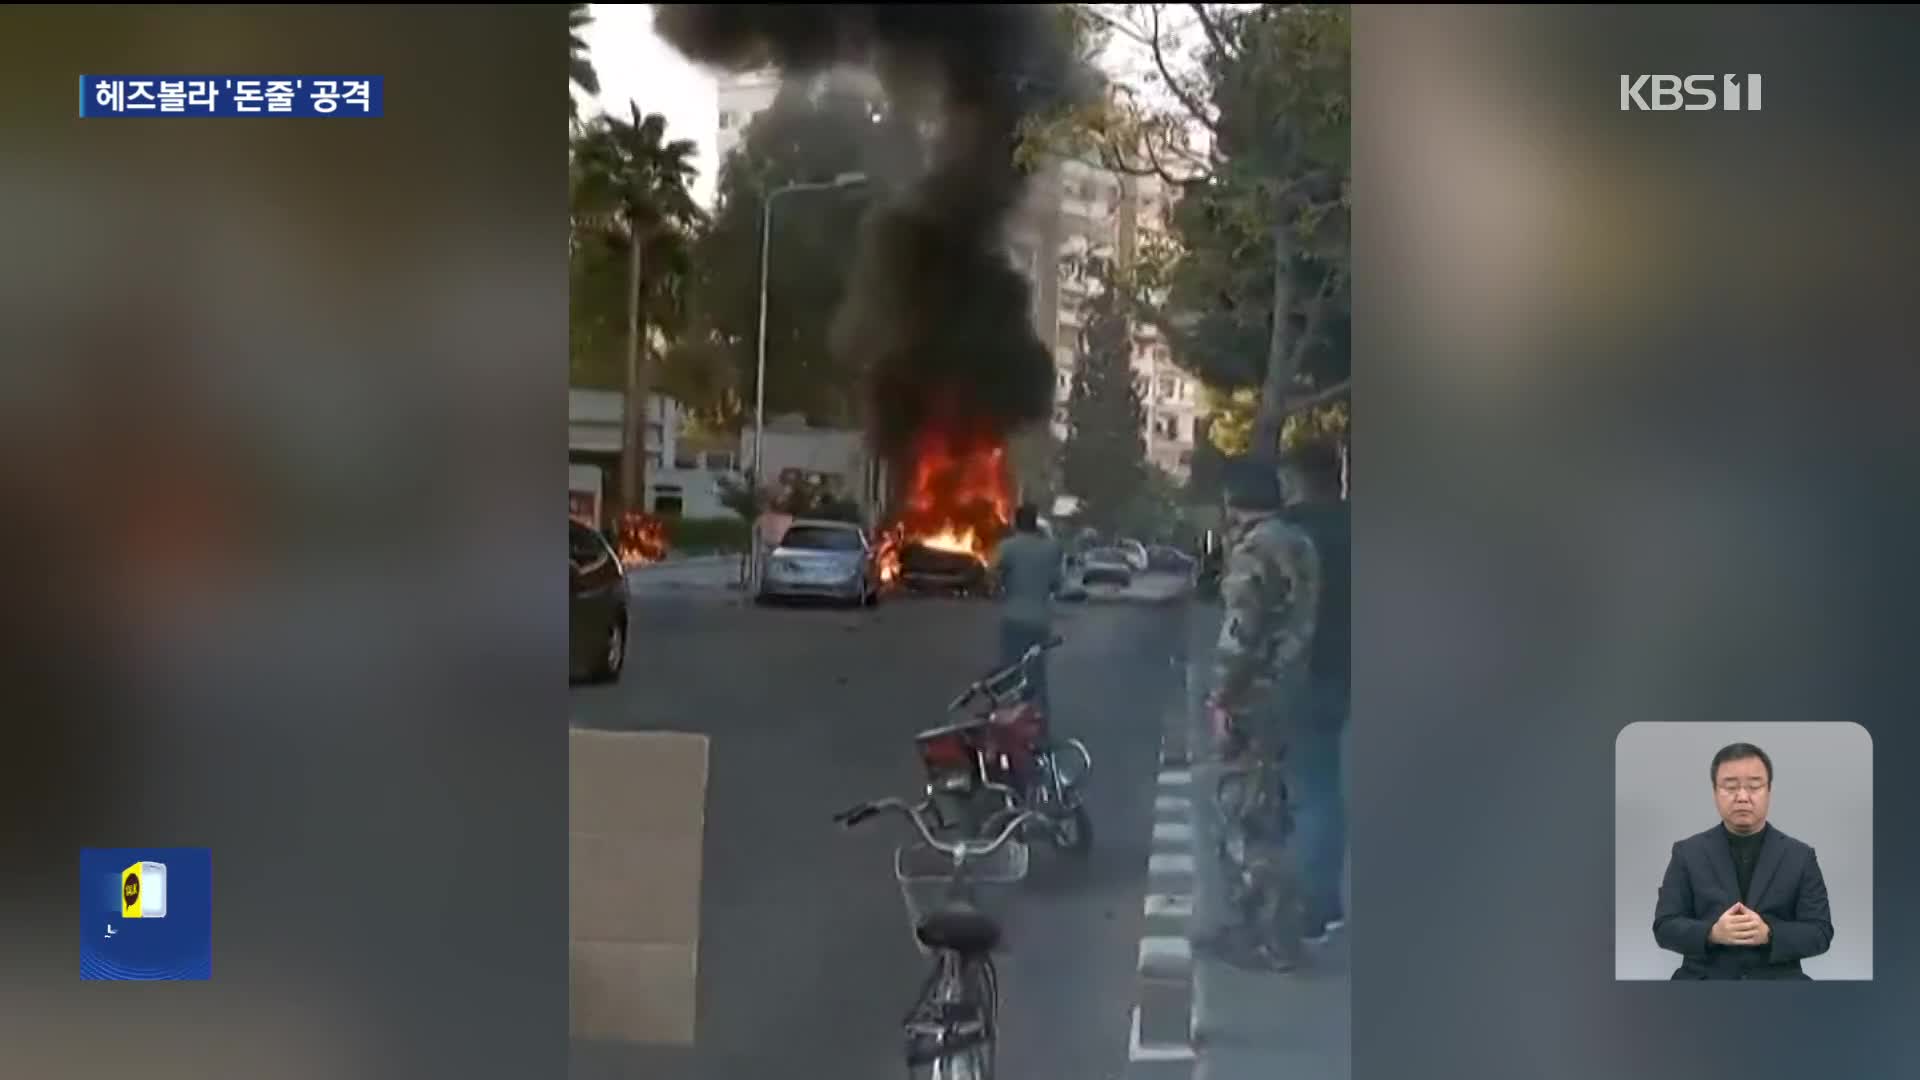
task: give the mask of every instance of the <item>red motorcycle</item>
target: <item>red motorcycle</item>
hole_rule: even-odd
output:
[[[1054,739],[1047,716],[1027,698],[1028,673],[1033,662],[1063,642],[1057,635],[1043,645],[1032,646],[1017,662],[973,684],[948,706],[951,713],[977,704],[981,711],[963,721],[917,734],[916,745],[937,819],[945,831],[964,839],[980,837],[985,823],[1006,812],[1033,812],[1022,839],[1038,836],[1060,850],[1077,855],[1090,851],[1094,831],[1079,788],[1091,770],[1091,753],[1079,739]]]

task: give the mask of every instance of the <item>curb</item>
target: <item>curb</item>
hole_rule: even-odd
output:
[[[1210,1007],[1211,981],[1197,967],[1194,978],[1190,1027],[1193,1044],[1201,1054],[1209,1042],[1221,1033],[1215,1019],[1216,1010]],[[1203,675],[1195,669],[1200,660],[1190,658],[1186,677],[1188,688],[1185,723],[1188,736],[1197,745],[1205,739],[1204,722],[1196,692]],[[1217,867],[1210,856],[1205,861],[1205,872],[1196,883],[1195,899],[1196,909],[1217,918],[1216,910],[1219,904]],[[1208,807],[1199,796],[1200,787],[1196,785],[1190,820],[1195,836],[1209,845],[1213,844],[1215,823],[1207,814]],[[1207,1071],[1203,1061],[1194,1075],[1203,1077]]]
[[[1191,1033],[1194,1010],[1194,961],[1187,931],[1194,911],[1196,868],[1193,844],[1192,774],[1189,764],[1184,672],[1181,699],[1163,720],[1151,850],[1136,973],[1136,999],[1130,1030],[1126,1080],[1191,1080],[1198,1060]]]
[[[729,565],[737,566],[740,558],[736,555],[702,555],[677,558],[671,557],[655,562],[639,564],[628,568],[626,572],[629,576],[642,575],[668,570]]]

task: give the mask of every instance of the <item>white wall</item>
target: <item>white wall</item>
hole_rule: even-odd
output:
[[[656,510],[662,488],[679,491],[683,517],[706,518],[735,516],[720,500],[720,479],[738,475],[737,469],[683,468],[676,466],[684,417],[677,401],[658,394],[649,397],[646,439],[649,461],[646,476],[645,507]],[[570,389],[570,451],[615,454],[621,449],[623,405],[622,395],[612,391]],[[617,474],[606,477],[606,490],[611,491],[618,482]],[[577,490],[580,481],[569,479]]]

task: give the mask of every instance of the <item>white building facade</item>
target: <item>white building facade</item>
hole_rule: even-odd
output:
[[[737,452],[730,448],[715,448],[688,437],[684,415],[674,399],[658,394],[649,396],[644,432],[646,455],[644,507],[651,513],[701,519],[737,517],[721,500],[721,480],[741,478]],[[624,412],[624,399],[620,392],[574,388],[569,390],[569,486],[571,515],[600,526],[608,524],[606,505],[617,495]]]

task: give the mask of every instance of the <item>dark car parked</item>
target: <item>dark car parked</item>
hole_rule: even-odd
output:
[[[625,569],[613,547],[602,534],[570,518],[570,678],[601,682],[617,680],[624,667],[628,650],[629,612],[629,589]]]

